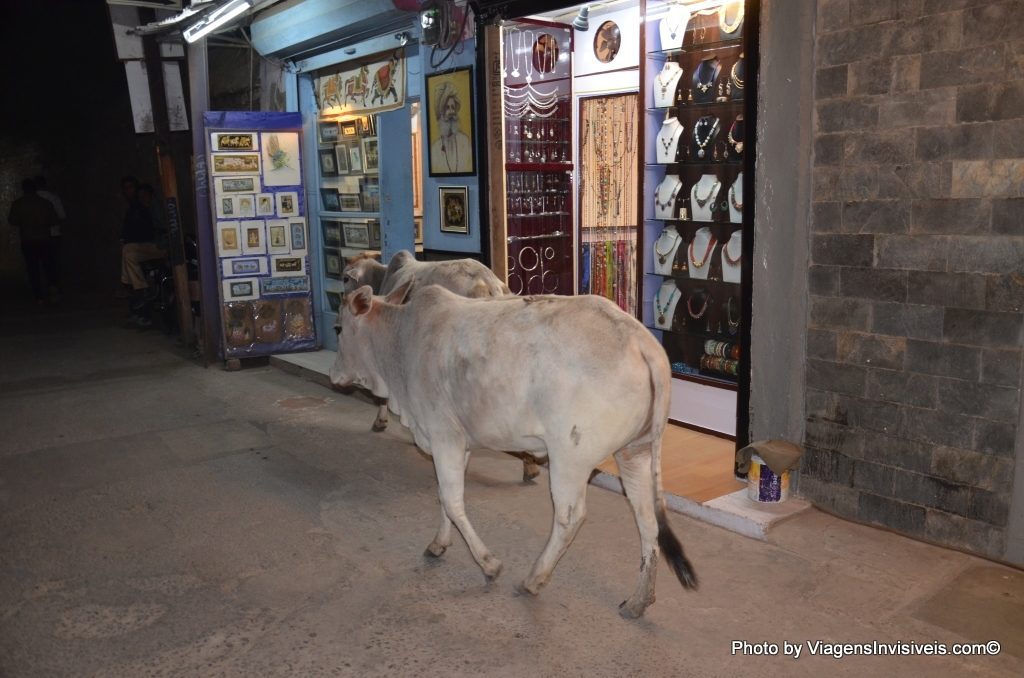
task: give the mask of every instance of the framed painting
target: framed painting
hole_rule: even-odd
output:
[[[468,234],[469,230],[468,223],[468,191],[467,187],[440,186],[439,191],[439,203],[441,216],[440,221],[440,231],[449,233]]]
[[[260,153],[249,153],[239,152],[237,153],[213,153],[211,159],[211,175],[250,174],[260,174]]]
[[[225,221],[217,224],[217,248],[219,257],[227,257],[236,256],[242,254],[240,238],[240,229],[238,221]]]
[[[256,151],[256,132],[215,132],[211,134],[211,149],[214,151]]]
[[[272,277],[281,277],[304,276],[306,272],[304,256],[283,255],[271,256],[271,273]]]
[[[357,140],[356,142],[348,144],[349,164],[350,173],[358,173],[363,171],[362,154],[360,143]]]
[[[293,217],[299,215],[299,205],[298,192],[279,192],[275,194],[276,200],[277,216],[282,217]]]
[[[334,147],[322,149],[319,150],[321,176],[336,176],[339,174],[336,160]]]
[[[242,253],[247,255],[254,254],[266,254],[267,248],[265,236],[264,220],[248,220],[240,222]]]
[[[335,121],[320,121],[318,124],[319,142],[322,144],[332,144],[338,140],[339,136],[339,124]]]
[[[299,148],[299,134],[294,132],[263,132],[261,138],[263,173],[263,181],[265,186],[294,186],[301,184]]]
[[[228,177],[216,177],[214,180],[215,194],[232,193],[256,193],[259,189],[259,176],[244,176],[232,177]]]
[[[236,218],[240,216],[238,210],[236,201],[238,196],[230,195],[217,195],[215,199],[216,216],[219,218]]]
[[[331,312],[337,313],[340,311],[340,307],[342,303],[342,296],[340,293],[331,291],[326,291],[326,295]]]
[[[362,206],[360,194],[356,193],[346,193],[342,194],[339,194],[340,208],[339,208],[341,212],[358,212],[362,211]]]
[[[422,217],[414,217],[414,244],[423,244],[423,221]]]
[[[236,258],[224,259],[221,261],[222,267],[222,277],[226,278],[231,277],[265,275],[267,272],[267,261],[265,257],[238,257]]]
[[[358,136],[358,121],[354,119],[352,120],[344,121],[340,123],[341,137],[353,138]]]
[[[266,221],[268,252],[271,254],[286,254],[291,252],[288,241],[288,233],[289,225],[287,220],[283,219],[272,219]]]
[[[342,280],[343,276],[343,271],[345,263],[342,257],[339,249],[333,248],[324,248],[324,269],[326,277],[338,280]]]
[[[255,216],[274,216],[275,204],[274,199],[274,195],[269,193],[260,193],[256,195],[256,207]]]
[[[236,216],[241,217],[252,217],[256,216],[256,196],[253,194],[240,194],[235,197]]]
[[[378,141],[377,137],[367,137],[362,139],[361,145],[362,147],[362,156],[365,172],[368,174],[377,174],[379,170]]]
[[[291,219],[288,223],[288,233],[290,250],[292,254],[305,254],[307,250],[307,235],[305,219]]]
[[[428,162],[430,176],[460,176],[473,175],[476,171],[473,141],[474,137],[472,67],[467,67],[444,73],[430,75],[426,78]]]
[[[336,188],[321,188],[320,190],[322,201],[324,211],[331,211],[335,212],[340,211],[340,205],[339,194]]]
[[[345,246],[352,248],[370,248],[370,236],[368,224],[364,222],[343,222],[344,236]]]
[[[350,170],[350,164],[348,152],[348,145],[344,143],[339,143],[334,147],[333,151],[335,155],[335,163],[337,174],[348,174]]]
[[[341,225],[340,221],[325,219],[321,219],[320,222],[324,245],[326,247],[340,248],[343,244]]]
[[[235,278],[222,281],[223,300],[226,302],[235,301],[251,300],[259,297],[259,282],[258,278]]]

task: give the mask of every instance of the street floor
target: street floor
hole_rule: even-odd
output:
[[[632,590],[639,568],[639,538],[625,497],[591,486],[587,521],[546,588],[536,599],[513,594],[547,539],[552,514],[545,473],[534,486],[521,484],[521,462],[497,453],[475,453],[467,474],[467,511],[478,532],[505,567],[497,581],[487,584],[460,537],[440,560],[423,557],[440,518],[432,465],[395,421],[385,434],[369,432],[375,408],[363,398],[338,393],[267,366],[232,372],[198,366],[170,337],[121,327],[118,310],[69,302],[61,309],[27,309],[0,325],[0,676],[527,676],[1024,676],[1024,573],[979,559],[810,511],[775,529],[763,543],[671,513],[670,520],[701,580],[697,592],[686,592],[662,563],[655,603],[639,622],[621,619],[616,607]],[[844,643],[904,643],[906,651],[952,652],[953,644],[998,642],[998,655],[834,656]]]

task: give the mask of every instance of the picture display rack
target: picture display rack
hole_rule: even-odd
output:
[[[741,281],[743,228],[743,170],[746,133],[744,115],[746,74],[743,38],[744,2],[726,2],[691,13],[681,4],[654,1],[647,4],[647,27],[644,187],[644,323],[660,336],[676,378],[735,391],[739,375],[743,302]]]

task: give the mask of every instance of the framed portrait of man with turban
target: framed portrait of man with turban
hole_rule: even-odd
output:
[[[463,176],[475,174],[472,71],[471,66],[447,72],[427,76],[427,130],[429,145],[429,176]]]

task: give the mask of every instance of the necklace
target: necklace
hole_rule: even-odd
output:
[[[744,130],[742,126],[743,120],[743,115],[739,114],[734,121],[729,130],[727,136],[728,141],[733,147],[737,155],[742,154],[744,143]],[[739,137],[737,140],[737,132]]]
[[[668,97],[667,96],[669,86],[676,82],[677,78],[681,75],[682,70],[676,62],[668,61],[656,77],[656,81],[660,87],[662,98]],[[665,74],[668,78],[664,78]]]
[[[733,242],[734,238],[730,237],[730,238],[725,244],[723,248],[723,252],[724,258],[730,265],[735,265],[739,264],[742,257],[742,252],[734,258],[730,255],[729,248]]]
[[[730,80],[734,88],[742,90],[744,87],[744,82],[740,69],[743,64],[744,56],[742,52],[739,58],[733,65],[730,72]]]
[[[654,248],[660,264],[664,265],[666,263],[668,255],[673,251],[681,239],[681,237],[678,232],[672,229],[667,229],[663,231],[662,236],[669,235],[670,244],[667,250],[663,252],[658,245],[662,239],[660,236],[655,242]]]
[[[732,24],[728,23],[726,16],[727,5],[724,3],[718,8],[719,22],[719,26],[722,31],[729,34],[733,33],[739,28],[743,21],[744,15],[744,3],[742,0],[736,3],[738,6],[738,12]]]
[[[533,31],[520,31],[520,45],[521,59],[526,72],[526,83],[532,83],[533,64],[532,53],[532,46],[534,43],[534,36]],[[527,44],[526,34],[529,33],[529,48]]]
[[[717,242],[713,235],[709,235],[709,238],[706,250],[699,262],[695,256],[694,247],[696,240],[696,235],[689,246],[690,261],[695,268],[701,268],[708,262],[710,255],[717,243]]]
[[[696,294],[691,296],[687,299],[687,309],[691,318],[696,319],[703,317],[707,310],[711,297],[709,293],[704,293],[704,298],[703,303],[699,311],[694,311],[693,306],[693,299]]]
[[[508,31],[509,54],[509,62],[512,68],[511,72],[511,76],[515,78],[519,77],[520,73],[518,68],[519,64],[517,58],[515,40],[515,34],[520,32],[518,28],[513,27]]]
[[[689,20],[689,12],[683,8],[672,7],[661,22],[668,32],[671,39],[675,40],[678,33],[682,32],[680,29],[684,30]],[[675,19],[674,25],[672,21],[673,16]]]
[[[738,199],[737,194],[736,187],[739,182],[737,181],[730,187],[729,194],[730,203],[733,208],[739,212],[742,212],[743,207],[742,196],[741,192]]]
[[[677,146],[678,140],[683,131],[683,127],[677,118],[670,118],[662,124],[662,129],[657,138],[664,150],[664,156],[671,158],[670,149]],[[663,136],[667,130],[670,132],[667,136]]]
[[[732,306],[733,297],[730,297],[727,302],[727,322],[730,334],[736,334],[740,323],[740,318],[733,319]]]
[[[702,93],[706,93],[713,87],[720,68],[720,61],[716,58],[702,60],[695,73],[696,86]],[[710,68],[710,78],[706,82],[702,75],[702,71],[706,76]]]
[[[710,116],[706,116],[699,119],[695,125],[693,135],[698,148],[698,158],[704,158],[706,153],[705,148],[716,134],[719,126],[719,122],[718,118],[714,118],[712,123]],[[702,141],[700,137],[700,127],[707,128],[707,133]]]
[[[663,307],[660,298],[665,285],[661,287],[656,294],[655,299],[655,305],[658,312],[658,325],[664,325],[666,321],[665,317],[665,313],[670,307],[673,300],[679,288],[672,284],[672,291],[667,301]]]
[[[699,195],[699,182],[694,187],[693,192],[693,196],[699,207],[703,209],[708,203],[713,196],[717,194],[720,187],[720,181],[716,180],[710,187],[708,192],[702,199]]]
[[[661,187],[672,177],[667,177],[665,181],[655,190],[655,202],[660,211],[663,212],[671,209],[682,186],[682,182],[675,180],[667,200],[663,202],[661,200]]]

